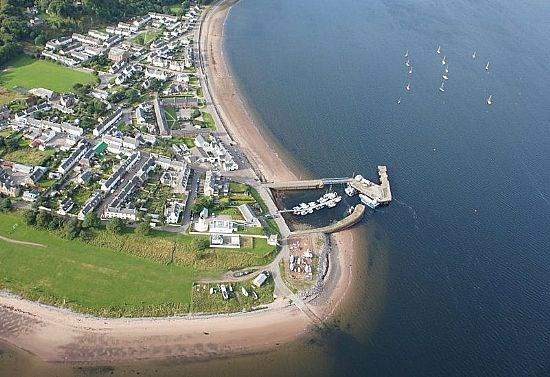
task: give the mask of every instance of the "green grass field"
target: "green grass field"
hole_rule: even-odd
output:
[[[133,43],[142,46],[147,46],[150,44],[159,37],[162,33],[162,32],[155,30],[149,30],[137,36],[130,41]]]
[[[48,149],[44,151],[41,151],[36,148],[30,148],[26,147],[28,148],[21,149],[5,154],[2,158],[6,160],[16,162],[22,164],[34,166],[41,165],[44,160],[55,153],[55,149]]]
[[[25,55],[23,55],[7,63],[7,70],[0,72],[0,85],[8,90],[12,90],[17,87],[22,87],[27,89],[36,88],[44,88],[59,92],[67,92],[72,90],[75,83],[83,83],[94,82],[95,78],[92,74],[82,72],[59,65],[55,63],[43,60],[37,60]]]
[[[208,249],[201,251],[198,244],[207,238],[174,233],[155,231],[148,237],[135,236],[130,229],[120,236],[101,230],[88,243],[77,240],[68,241],[51,232],[36,229],[25,225],[20,213],[0,213],[0,235],[15,240],[38,243],[47,246],[43,247],[14,244],[0,239],[0,289],[7,289],[29,299],[54,305],[67,307],[80,312],[109,317],[128,316],[163,316],[189,312],[190,308],[193,281],[206,278],[217,278],[227,270],[265,264],[274,259],[275,250],[263,240],[247,240],[241,249]]]
[[[13,239],[29,241],[46,245],[46,248],[14,244],[0,240],[0,287],[8,289],[30,299],[56,305],[62,305],[79,311],[98,315],[109,316],[167,315],[179,312],[188,312],[191,298],[191,287],[195,276],[192,268],[174,265],[164,265],[106,248],[97,247],[78,241],[68,241],[60,238],[50,232],[33,229],[24,225],[20,216],[16,214],[0,214],[0,235]],[[19,224],[13,232],[12,228],[15,223]]]
[[[177,116],[176,109],[168,107],[166,108],[164,108],[165,113],[167,122],[170,128],[172,129],[177,126]]]
[[[203,111],[202,114],[203,121],[204,121],[208,128],[213,129],[211,130],[216,130],[216,126],[213,118],[211,114]]]

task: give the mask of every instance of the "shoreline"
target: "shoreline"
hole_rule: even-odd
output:
[[[266,309],[244,313],[193,316],[189,315],[155,318],[99,318],[29,301],[0,291],[0,339],[45,361],[74,363],[117,362],[147,359],[160,359],[175,358],[187,360],[197,360],[271,350],[281,344],[293,341],[306,334],[313,326],[311,319],[286,298],[279,298]],[[215,97],[216,121],[238,145],[258,173],[266,180],[282,180],[296,178],[297,167],[270,141],[265,132],[254,120],[241,97],[224,57],[223,36],[225,21],[231,8],[239,0],[223,0],[209,7],[201,21],[199,43],[213,64],[208,64],[205,73],[205,98]],[[328,319],[343,305],[351,280],[354,245],[353,230],[347,230],[331,236],[335,252],[329,254],[329,270],[322,294],[308,305],[319,318]]]

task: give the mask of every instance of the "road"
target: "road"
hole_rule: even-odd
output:
[[[227,172],[223,174],[232,180],[249,185],[257,190],[267,207],[270,214],[279,213],[268,187],[264,187],[261,183],[262,174],[251,165],[245,155],[238,149],[237,144],[230,134],[219,109],[212,97],[208,79],[208,58],[205,54],[208,46],[208,34],[202,32],[203,25],[209,14],[224,4],[224,0],[214,3],[202,13],[199,27],[195,29],[195,41],[198,41],[198,55],[199,63],[196,74],[199,79],[207,105],[218,127],[216,134],[226,145],[230,146],[230,150],[239,163],[244,165],[236,172]],[[289,255],[287,239],[291,232],[283,218],[279,216],[273,216],[281,232],[281,249],[273,262],[261,269],[271,271],[275,284],[275,294],[280,297],[285,297],[289,299],[318,326],[322,326],[322,322],[305,303],[288,288],[280,275],[279,268],[279,262]]]

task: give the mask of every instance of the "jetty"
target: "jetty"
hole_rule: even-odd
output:
[[[378,166],[378,172],[380,184],[376,184],[365,179],[360,176],[357,176],[350,180],[349,180],[348,184],[360,193],[376,201],[381,204],[388,204],[392,199],[392,195],[389,181],[387,171],[387,167],[383,165]]]
[[[364,214],[366,206],[362,204],[357,204],[350,215],[335,223],[324,227],[301,230],[291,232],[291,235],[302,235],[314,233],[323,233],[328,234],[333,233],[349,228],[359,222],[362,218]]]
[[[267,183],[265,187],[278,191],[300,190],[321,189],[331,185],[340,184],[347,184],[352,187],[358,192],[381,204],[388,204],[392,199],[391,189],[386,165],[378,165],[378,172],[380,184],[376,184],[366,179],[359,175],[351,178],[326,178],[310,180],[288,181]]]

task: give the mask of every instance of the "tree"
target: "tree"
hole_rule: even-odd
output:
[[[23,214],[23,217],[27,225],[32,226],[36,225],[37,217],[37,211],[33,210],[25,210]]]
[[[3,199],[0,200],[0,212],[9,212],[12,208],[12,203],[10,197]]]
[[[37,227],[46,229],[51,221],[51,215],[47,212],[43,211],[39,211],[37,215],[36,216],[36,225]]]
[[[137,225],[134,231],[137,235],[146,236],[150,234],[150,220],[151,222],[150,216],[145,216],[143,220]]]
[[[75,218],[70,219],[64,223],[63,227],[63,231],[62,235],[63,237],[71,240],[76,238],[79,235],[81,228],[80,222]]]
[[[126,98],[130,101],[134,101],[138,99],[139,97],[139,91],[133,88],[129,88],[125,93]]]
[[[101,226],[101,222],[99,218],[94,211],[87,213],[82,223],[82,227],[87,228],[98,228]]]
[[[120,218],[114,218],[107,223],[106,228],[109,231],[115,234],[121,234],[124,230],[125,226],[123,222]]]
[[[195,201],[191,209],[194,214],[197,214],[201,212],[203,208],[209,208],[212,206],[213,202],[212,198],[207,196],[199,196]]]

